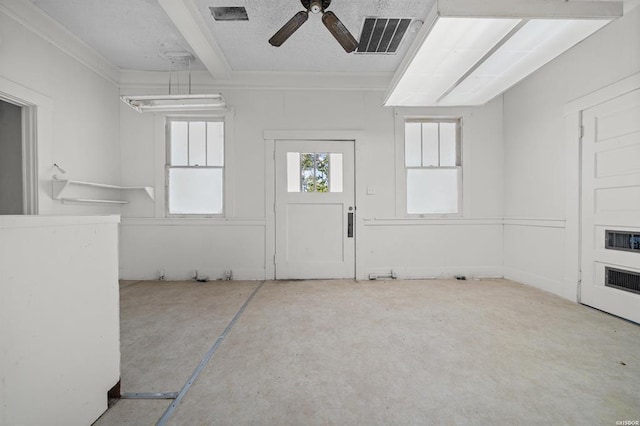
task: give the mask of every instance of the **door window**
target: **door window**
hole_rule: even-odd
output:
[[[288,192],[322,193],[325,192],[343,192],[343,153],[328,153],[324,152],[318,153],[287,152],[287,184]]]

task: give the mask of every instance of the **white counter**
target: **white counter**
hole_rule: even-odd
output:
[[[35,425],[48,424],[89,425],[107,408],[107,392],[120,378],[118,262],[118,230],[119,216],[0,216],[0,425]]]

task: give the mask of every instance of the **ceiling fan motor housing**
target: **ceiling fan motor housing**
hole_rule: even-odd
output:
[[[313,13],[317,13],[321,12],[325,10],[330,6],[331,0],[301,0],[302,5],[308,10]]]

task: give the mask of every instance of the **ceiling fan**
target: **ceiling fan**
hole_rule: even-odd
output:
[[[331,0],[301,0],[302,5],[305,7],[306,11],[301,11],[296,14],[279,30],[269,39],[269,43],[274,46],[279,47],[297,30],[307,21],[309,12],[316,14],[322,12],[322,21],[329,31],[341,45],[347,53],[351,53],[357,48],[358,44],[356,40],[344,25],[333,12],[325,10],[331,5]]]

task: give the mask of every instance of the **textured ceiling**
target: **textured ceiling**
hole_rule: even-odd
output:
[[[298,11],[303,9],[299,0],[193,0],[230,65],[233,71],[306,71],[329,72],[390,72],[395,71],[416,33],[410,31],[395,55],[370,55],[346,54],[321,22],[320,15],[310,14],[309,20],[279,48],[268,45],[268,39]],[[30,0],[37,6],[120,68],[138,70],[168,70],[171,64],[163,55],[168,52],[183,51],[194,52],[156,0]],[[334,0],[328,10],[333,11],[357,39],[365,17],[413,18],[424,20],[434,0]],[[214,21],[209,10],[209,6],[245,6],[250,21],[232,22]],[[193,69],[205,69],[197,57]]]
[[[120,68],[125,69],[150,71],[159,70],[169,70],[171,63],[163,54],[177,51],[194,53],[190,47],[156,0],[31,0],[34,4]],[[192,65],[192,69],[206,69],[197,58]]]
[[[370,55],[346,54],[321,21],[321,15],[310,14],[308,21],[299,29],[280,47],[273,47],[268,42],[269,38],[297,12],[304,9],[299,0],[195,0],[202,15],[210,15],[208,7],[213,6],[245,6],[250,21],[230,22],[215,21],[208,16],[207,23],[233,70],[254,71],[311,71],[334,72],[391,72],[396,70],[416,32],[408,32],[407,37],[395,55]],[[434,0],[333,0],[328,10],[334,12],[354,36],[358,40],[365,17],[414,18],[424,20]]]

